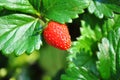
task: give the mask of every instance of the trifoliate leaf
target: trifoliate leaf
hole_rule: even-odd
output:
[[[38,29],[42,27],[41,26],[39,21],[40,20],[33,17],[27,15],[21,14],[11,14],[9,15],[8,15],[0,17],[0,50],[2,50],[5,54],[9,54],[13,52],[15,52],[16,55],[19,55],[25,52],[30,53],[34,50],[38,50],[40,48],[41,42],[41,38],[39,34],[36,34],[36,31],[34,31]]]
[[[92,0],[88,8],[88,10],[90,13],[94,13],[97,17],[102,18],[105,16],[113,18],[111,17],[114,17],[114,13],[113,12],[114,10],[110,8],[111,7],[112,7],[112,6],[108,5],[111,6],[109,8],[107,5],[107,4],[111,4],[112,5],[113,3],[112,2],[108,2],[105,0]],[[117,7],[115,6],[113,7],[113,8]]]
[[[89,4],[89,0],[43,0],[42,2],[43,6],[42,4],[42,10],[41,11],[43,15],[51,20],[57,21],[61,23],[69,22],[73,22],[72,21],[73,18],[77,18],[79,13],[83,13],[83,9],[85,9]]]
[[[96,76],[89,72],[86,68],[82,67],[81,68],[75,67],[70,67],[72,68],[68,68],[66,72],[66,74],[64,74],[61,76],[61,80],[98,80]]]
[[[29,0],[0,0],[0,7],[2,7],[9,10],[19,11],[27,13],[38,14],[38,13],[33,7],[30,3]],[[38,3],[39,3],[39,2],[38,1]]]

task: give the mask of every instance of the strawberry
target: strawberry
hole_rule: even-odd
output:
[[[71,44],[71,38],[69,34],[69,32],[67,26],[68,25],[57,23],[59,22],[50,21],[44,30],[43,33],[44,38],[46,42],[50,45],[62,50],[68,50],[66,49],[70,48]]]

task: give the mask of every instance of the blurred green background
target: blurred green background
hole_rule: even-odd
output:
[[[66,68],[67,64],[66,57],[68,53],[65,51],[59,50],[50,46],[46,44],[43,44],[45,45],[41,47],[40,51],[35,51],[30,55],[24,54],[18,57],[13,55],[2,55],[4,54],[0,53],[0,80],[60,80],[60,74],[64,73],[64,69]]]

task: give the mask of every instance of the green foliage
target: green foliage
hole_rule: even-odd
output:
[[[66,70],[66,74],[64,75],[62,75],[61,80],[87,80],[87,79],[91,80],[95,79],[93,80],[98,80],[97,77],[98,73],[95,72],[97,72],[96,69],[97,71],[95,64],[96,59],[93,55],[92,57],[89,52],[85,52],[84,50],[80,50],[80,52],[78,53],[75,54],[77,55],[73,54],[69,55],[68,59],[70,60],[69,64],[69,68]]]
[[[27,52],[29,55],[32,51],[40,49],[41,41],[41,33],[43,28],[40,28],[44,26],[45,26],[43,21],[47,18],[51,20],[57,21],[61,23],[70,22],[71,22],[73,18],[77,18],[78,16],[78,14],[83,13],[83,9],[87,8],[87,7],[89,4],[89,0],[83,1],[85,0],[80,1],[76,0],[68,1],[70,0],[64,1],[58,0],[54,1],[50,0],[42,0],[44,1],[38,0],[12,0],[14,1],[6,0],[1,0],[0,3],[0,11],[3,12],[0,16],[0,34],[0,50],[2,50],[4,54],[9,54],[13,52],[17,55],[21,55],[22,53]],[[39,35],[34,35],[37,33]],[[4,38],[7,38],[5,41]],[[43,19],[40,19],[41,18]]]
[[[100,52],[97,53],[99,61],[97,62],[98,68],[98,69],[100,72],[102,77],[106,79],[108,79],[110,76],[111,69],[110,69],[112,65],[111,66],[111,61],[109,60],[111,60],[109,52],[107,51],[109,51],[108,47],[109,49],[109,44],[106,38],[103,38],[102,40],[102,44],[100,44],[98,45]],[[114,58],[114,57],[112,54],[113,58]],[[107,65],[107,66],[106,67],[106,65]],[[114,65],[113,64],[113,66],[114,66]]]
[[[69,66],[66,71],[66,73],[62,75],[61,79],[63,80],[67,80],[71,79],[74,80],[78,79],[82,80],[86,80],[91,79],[84,77],[86,78],[83,78],[76,76],[76,72],[80,77],[80,75],[84,76],[87,73],[87,74],[91,73],[95,75],[93,76],[97,78],[93,80],[101,79],[104,80],[118,80],[120,79],[119,74],[120,76],[120,72],[119,67],[120,69],[119,62],[119,46],[120,48],[119,44],[120,36],[119,38],[120,32],[120,28],[119,30],[120,24],[119,25],[120,20],[120,16],[116,14],[114,14],[114,18],[108,19],[110,18],[106,18],[100,19],[92,15],[86,14],[84,14],[83,18],[81,21],[81,26],[83,27],[80,27],[81,35],[78,39],[77,37],[77,41],[74,41],[72,46],[70,50],[68,51],[71,53],[68,58],[69,62],[68,66]],[[83,75],[80,71],[79,73],[79,68],[84,68],[89,72],[84,73]],[[78,71],[77,69],[75,73],[75,70],[74,70],[70,68],[75,68],[77,67]],[[101,41],[102,39],[102,43],[100,43]],[[73,73],[70,73],[71,71]],[[87,55],[86,53],[87,50]],[[68,72],[69,70],[70,72]],[[90,75],[89,76],[90,78]]]
[[[103,38],[102,40],[102,44],[100,44],[98,45],[100,53],[99,51],[97,55],[99,60],[97,63],[98,69],[101,74],[101,76],[105,79],[112,79],[110,78],[117,80],[119,80],[120,78],[120,77],[118,77],[120,69],[119,70],[120,66],[120,55],[119,48],[120,44],[119,46],[120,39],[119,34],[120,36],[120,29],[118,28],[117,30],[109,32],[108,37],[109,38]],[[106,65],[107,63],[107,67]]]
[[[112,17],[110,18],[114,17],[114,12],[113,14],[114,10],[116,12],[120,12],[119,7],[120,9],[120,6],[117,4],[115,3],[118,1],[106,0],[92,0],[89,7],[88,6],[88,10],[90,13],[94,13],[97,17],[102,18],[105,16],[108,17]]]
[[[74,46],[69,50],[72,54],[73,53],[79,52],[79,49],[86,49],[84,50],[89,51],[92,52],[95,48],[96,50],[97,44],[97,43],[101,38],[103,36],[102,29],[98,26],[104,26],[100,24],[104,24],[105,23],[101,20],[100,20],[94,16],[92,15],[86,14],[83,16],[83,20],[81,20],[81,26],[83,27],[80,27],[81,36],[77,38],[77,41],[74,41],[72,45]]]
[[[94,80],[100,79],[100,77],[104,80],[118,80],[120,79],[119,75],[120,71],[120,57],[119,48],[120,44],[119,46],[120,39],[119,34],[120,36],[120,30],[119,28],[114,31],[110,31],[108,34],[108,37],[102,39],[102,43],[100,44],[98,44],[99,52],[97,52],[97,57],[93,55],[92,56],[87,52],[86,54],[86,52],[82,50],[78,51],[81,53],[72,54],[68,57],[69,61],[70,61],[68,65],[69,65],[68,70],[66,70],[66,74],[64,75],[62,75],[62,80],[67,80],[71,79],[74,80],[78,79],[85,80],[89,79],[90,80],[94,79]],[[85,73],[83,72],[81,73],[82,70],[80,69],[80,72],[79,69],[80,68],[85,68],[88,71]],[[91,76],[89,75],[85,76],[85,74],[89,74],[90,73],[94,74],[94,78],[93,77],[89,78]],[[77,70],[72,69],[72,68],[76,68]],[[80,77],[77,76],[79,75]],[[98,61],[97,59],[98,57]],[[82,75],[82,79],[81,77]],[[70,76],[71,75],[73,76]]]
[[[37,11],[40,11],[41,5],[41,1],[43,0],[29,0],[29,1]]]
[[[79,39],[73,43],[73,47],[69,50],[72,54],[68,57],[70,63],[67,65],[70,66],[69,70],[71,70],[71,67],[76,67],[80,68],[83,67],[90,72],[87,72],[87,73],[91,72],[95,74],[93,75],[96,75],[97,79],[93,79],[95,80],[99,79],[106,80],[118,80],[120,79],[119,75],[120,71],[120,63],[119,65],[120,59],[119,60],[120,56],[119,50],[120,44],[119,46],[120,38],[120,34],[119,21],[119,17],[118,15],[114,15],[117,16],[113,19],[104,20],[104,24],[102,26],[101,31],[104,31],[99,33],[97,33],[101,35],[101,37],[99,36],[101,38],[96,38],[95,27],[94,29],[90,29],[90,25],[89,27],[86,23],[85,27],[83,24],[82,28],[87,27],[83,30],[81,30],[81,34],[81,36],[80,39]],[[79,50],[77,49],[85,48],[83,49],[89,52],[93,47],[90,45],[89,44],[95,41],[97,40],[98,41],[103,40],[101,41],[103,42],[98,44],[98,49],[93,49],[97,51],[93,52],[92,53],[90,57],[90,52],[89,54],[85,54],[87,53],[82,51],[84,50]],[[69,74],[66,72],[66,73],[67,74],[62,76],[62,80],[67,80],[67,77],[65,77],[73,74]],[[89,39],[85,40],[84,38],[84,40],[81,37],[83,37],[91,37],[92,39],[90,42]],[[72,79],[75,80],[80,78],[75,77]],[[81,75],[83,74],[78,71],[79,75]],[[86,22],[92,23],[93,22],[89,22],[89,20]],[[74,51],[76,48],[77,50],[78,51]],[[79,43],[84,43],[84,45]],[[88,45],[87,47],[85,44],[85,43]],[[102,37],[106,37],[107,38],[102,38]],[[95,54],[97,54],[97,58],[96,56]],[[82,79],[80,80],[84,80],[86,79]],[[74,72],[74,69],[73,71],[70,72]],[[83,20],[82,23],[84,23]],[[73,75],[75,76],[77,74]],[[84,31],[84,34],[82,34],[83,33]],[[80,52],[79,54],[77,53]],[[85,41],[83,42],[81,41]],[[99,53],[98,51],[99,49]],[[68,71],[67,69],[66,71]],[[88,77],[87,79],[89,79]],[[80,46],[81,45],[83,46]]]
[[[87,69],[80,67],[82,68],[78,68],[72,67],[73,68],[68,68],[67,72],[66,70],[67,75],[62,75],[62,79],[60,80],[99,80],[96,78],[97,77],[87,71]]]
[[[43,0],[43,4],[42,8],[43,6],[42,12],[44,16],[52,20],[62,23],[68,22],[72,22],[73,17],[74,18],[77,18],[78,17],[78,13],[83,13],[83,9],[87,7],[89,4],[89,0]]]
[[[61,80],[120,80],[120,24],[120,0],[0,0],[0,49],[2,52],[0,55],[0,63],[4,61],[6,63],[0,65],[0,80],[4,77],[9,76],[10,80],[15,79],[20,80],[19,77],[22,76],[21,80],[22,79],[29,80],[40,80],[43,78],[38,78],[36,77],[32,78],[30,77],[35,71],[32,71],[33,67],[31,69],[32,63],[42,68],[45,72],[45,74],[41,76],[45,79],[52,80],[53,76],[56,78],[53,78],[57,80],[61,74]],[[77,18],[77,24],[73,24],[75,25],[80,24],[79,28],[80,30],[80,35],[76,41],[72,41],[72,47],[68,50],[67,65],[65,59],[67,51],[61,51],[47,45],[46,47],[44,43],[43,48],[41,48],[42,42],[42,32],[44,28],[50,20],[56,21],[60,23],[73,23],[75,18]],[[38,53],[28,56],[22,53],[30,54],[34,51],[40,49],[40,56]],[[65,69],[65,73],[64,72],[56,73],[62,69]],[[7,55],[7,59],[3,59],[3,54]],[[16,58],[13,54],[17,56],[22,55]],[[40,73],[35,73],[35,76],[37,76],[36,74]],[[71,30],[70,27],[67,28]],[[10,56],[6,54],[11,54]],[[38,70],[36,72],[40,72]],[[74,32],[75,33],[78,31]],[[42,74],[38,75],[39,76]]]
[[[1,0],[0,3],[0,7],[2,7],[9,10],[21,11],[22,12],[29,13],[36,14],[37,12],[33,7],[28,0]]]
[[[25,50],[28,54],[31,53],[34,49],[38,50],[40,48],[41,42],[39,33],[38,35],[35,35],[35,31],[34,30],[39,28],[40,27],[42,26],[39,24],[39,20],[27,15],[21,14],[12,14],[10,15],[0,17],[0,50],[2,50],[5,54],[9,54],[13,52],[14,50],[15,52],[16,53],[14,54],[19,55],[25,52]]]

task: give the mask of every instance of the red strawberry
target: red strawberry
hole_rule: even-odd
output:
[[[71,40],[67,26],[64,24],[62,24],[52,21],[50,22],[49,22],[47,26],[44,30],[43,35],[46,42],[52,46],[53,46],[59,49],[64,50],[68,50],[66,49],[70,48],[71,44]]]

